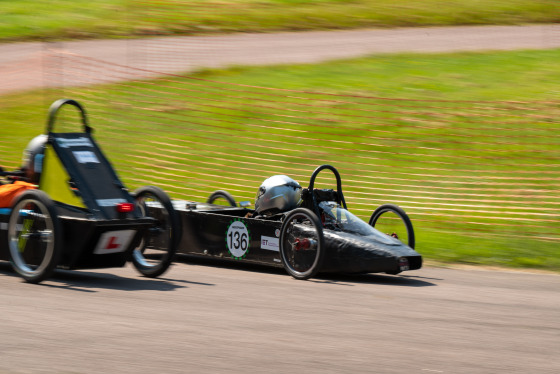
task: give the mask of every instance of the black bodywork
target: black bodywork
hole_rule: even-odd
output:
[[[153,224],[153,220],[149,218],[132,217],[125,219],[101,220],[90,217],[83,213],[69,209],[62,204],[55,203],[58,214],[58,218],[62,227],[64,246],[63,244],[60,260],[56,267],[69,270],[78,269],[87,269],[117,267],[123,267],[130,258],[132,250]],[[98,255],[93,253],[96,246],[104,234],[124,230],[134,230],[136,234],[131,238],[129,247],[120,252]],[[0,225],[2,225],[0,233],[0,260],[10,261],[9,248],[7,244],[8,225],[11,209],[0,209]]]

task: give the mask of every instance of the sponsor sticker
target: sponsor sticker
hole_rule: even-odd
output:
[[[248,252],[250,241],[250,233],[246,226],[244,222],[240,220],[233,220],[230,224],[226,233],[226,245],[229,251],[234,259],[240,259],[245,258]]]
[[[102,234],[93,253],[96,254],[105,254],[116,253],[125,251],[128,247],[136,232],[135,230],[122,230],[118,231],[112,231],[106,232]]]
[[[408,259],[404,257],[401,257],[399,260],[399,267],[401,271],[405,271],[410,270],[409,265]]]
[[[82,164],[89,163],[99,163],[99,161],[94,152],[88,151],[73,151],[74,156],[78,162]]]
[[[279,238],[272,237],[266,236],[261,236],[261,248],[267,250],[275,251],[279,252]]]
[[[101,207],[107,207],[114,206],[120,203],[124,203],[128,202],[124,199],[122,198],[118,198],[114,199],[98,199],[96,200],[97,204]]]
[[[80,137],[80,138],[73,139],[65,138],[56,138],[56,140],[59,146],[63,148],[76,147],[82,146],[89,147],[93,147],[93,145],[89,138],[84,137]]]

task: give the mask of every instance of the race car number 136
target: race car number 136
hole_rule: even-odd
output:
[[[228,229],[226,238],[227,246],[233,257],[238,259],[242,258],[246,255],[249,245],[250,238],[249,237],[249,232],[247,228],[243,222],[239,221],[235,221],[230,224]]]

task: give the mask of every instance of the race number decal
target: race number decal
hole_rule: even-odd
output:
[[[235,220],[230,223],[226,235],[226,245],[229,251],[234,259],[240,259],[245,258],[248,252],[250,240],[250,233],[246,226],[244,222],[240,220]]]
[[[116,253],[125,251],[128,247],[136,232],[135,230],[122,230],[118,231],[111,231],[103,233],[100,238],[94,251],[94,254],[103,254]]]

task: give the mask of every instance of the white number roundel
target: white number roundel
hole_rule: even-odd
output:
[[[243,258],[246,254],[249,247],[250,238],[248,230],[243,221],[233,221],[228,228],[226,239],[227,247],[230,252],[234,258],[239,259]]]

